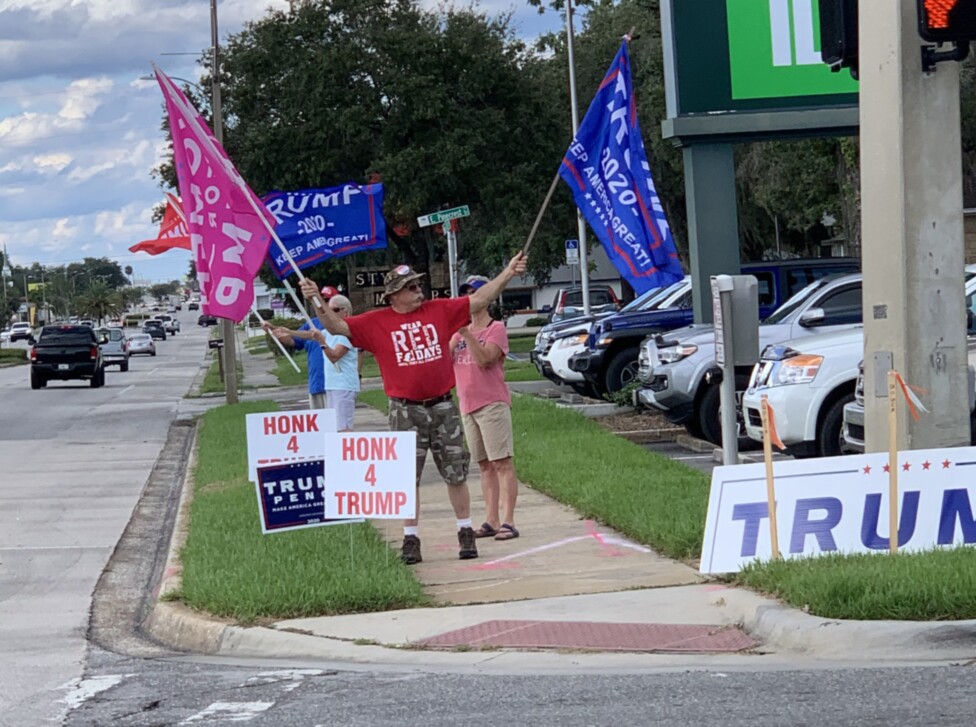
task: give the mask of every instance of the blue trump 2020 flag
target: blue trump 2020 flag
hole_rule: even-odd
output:
[[[672,234],[654,185],[642,140],[633,96],[627,44],[625,40],[600,86],[561,165],[559,174],[571,189],[577,206],[603,245],[612,263],[638,294],[680,280],[683,276]]]
[[[302,190],[291,192],[272,192],[261,199],[277,221],[275,231],[299,268],[303,269],[329,259],[368,250],[381,249],[387,246],[385,224],[382,212],[384,191],[381,183],[365,185],[349,183],[336,187]],[[276,277],[283,279],[293,271],[278,245],[269,249],[268,258]]]

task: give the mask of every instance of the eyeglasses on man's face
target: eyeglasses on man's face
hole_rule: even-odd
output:
[[[422,290],[422,286],[417,283],[411,283],[403,287],[404,289],[410,292],[417,292]]]

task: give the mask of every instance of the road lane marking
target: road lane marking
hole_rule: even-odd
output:
[[[178,723],[181,725],[185,725],[203,721],[215,716],[217,721],[238,722],[249,721],[273,706],[274,702],[214,702],[205,709]]]

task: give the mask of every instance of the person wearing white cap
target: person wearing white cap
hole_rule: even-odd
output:
[[[391,431],[415,431],[417,435],[417,479],[419,504],[419,482],[429,448],[446,485],[457,524],[458,557],[463,560],[478,557],[470,513],[470,494],[466,483],[470,457],[464,445],[460,414],[451,394],[455,381],[449,346],[451,336],[470,321],[473,313],[487,308],[513,278],[525,272],[527,259],[520,251],[498,276],[466,297],[426,300],[420,281],[424,275],[403,264],[388,272],[384,279],[384,298],[390,306],[344,318],[317,300],[318,288],[314,282],[306,278],[301,284],[303,294],[315,303],[317,314],[328,332],[347,336],[354,346],[372,352],[377,361],[389,403],[389,423]],[[401,558],[406,565],[422,562],[418,518],[405,520]]]
[[[311,330],[308,323],[304,324],[295,331],[284,327],[273,327],[266,321],[262,327],[286,346],[295,350],[305,350],[307,357],[309,408],[314,409],[323,409],[327,407],[325,364],[324,355],[319,345],[312,342],[313,334],[307,333]],[[338,295],[338,290],[331,286],[321,287],[320,296],[327,301]],[[313,319],[316,329],[322,330],[322,323],[317,319]]]

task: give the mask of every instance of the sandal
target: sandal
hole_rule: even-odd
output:
[[[475,538],[482,538],[493,537],[497,535],[499,531],[486,522],[485,521],[475,532]]]
[[[514,539],[519,537],[519,531],[512,525],[505,523],[503,523],[493,539],[501,541],[504,540]]]

